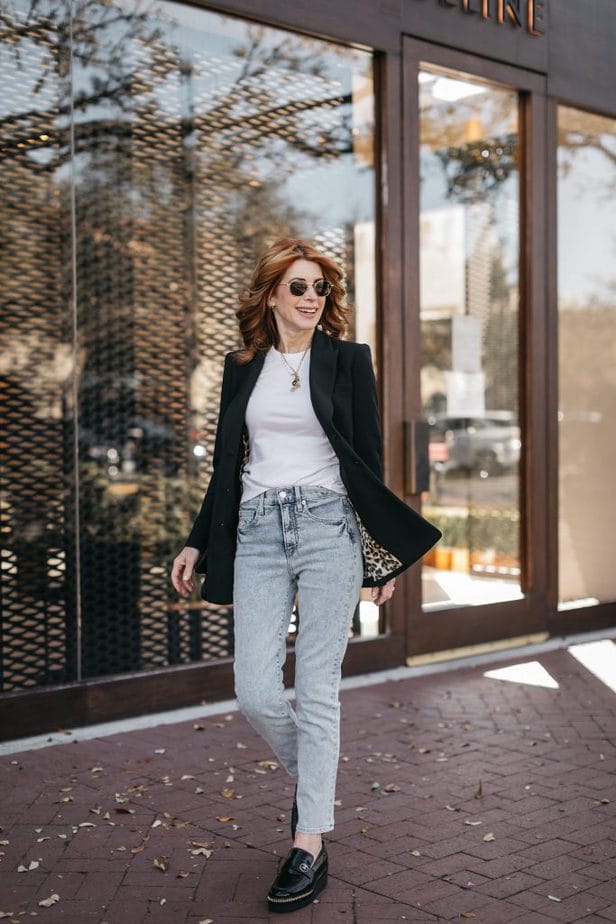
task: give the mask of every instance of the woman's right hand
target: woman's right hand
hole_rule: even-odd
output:
[[[182,550],[176,557],[173,562],[171,576],[171,580],[176,591],[182,596],[187,597],[194,591],[194,584],[192,576],[197,561],[200,555],[200,551],[194,547],[186,546]]]

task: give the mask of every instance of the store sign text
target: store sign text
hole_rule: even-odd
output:
[[[491,20],[501,24],[508,23],[514,27],[526,29],[531,36],[542,36],[545,32],[545,11],[547,0],[435,0],[439,6],[447,8],[458,8],[467,14],[479,16],[483,20]]]

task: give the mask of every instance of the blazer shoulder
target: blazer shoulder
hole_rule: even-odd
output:
[[[224,371],[237,369],[242,368],[242,366],[236,362],[236,356],[242,351],[239,349],[234,349],[226,353],[224,359]]]
[[[366,350],[369,346],[368,344],[352,341],[339,339],[334,342],[336,342],[341,353],[349,357],[353,357]]]

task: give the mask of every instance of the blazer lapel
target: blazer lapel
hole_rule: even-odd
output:
[[[247,365],[237,367],[236,373],[240,378],[238,390],[229,403],[225,416],[225,423],[229,433],[233,435],[233,440],[239,444],[244,423],[247,404],[251,393],[255,385],[264,363],[265,356],[264,352],[257,352],[254,358]]]
[[[314,411],[325,432],[329,432],[333,415],[333,407],[332,396],[336,372],[337,354],[333,347],[329,336],[317,328],[314,333],[312,344],[309,374],[311,398]]]

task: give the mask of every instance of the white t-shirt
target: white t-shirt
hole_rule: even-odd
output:
[[[338,459],[314,412],[310,395],[309,372],[311,350],[309,349],[299,368],[301,386],[291,392],[292,373],[279,352],[272,346],[266,355],[262,369],[248,401],[245,418],[249,439],[249,456],[242,473],[242,502],[272,488],[300,485],[322,486],[342,494],[348,494],[341,479]],[[284,354],[293,369],[297,369],[303,352]]]

